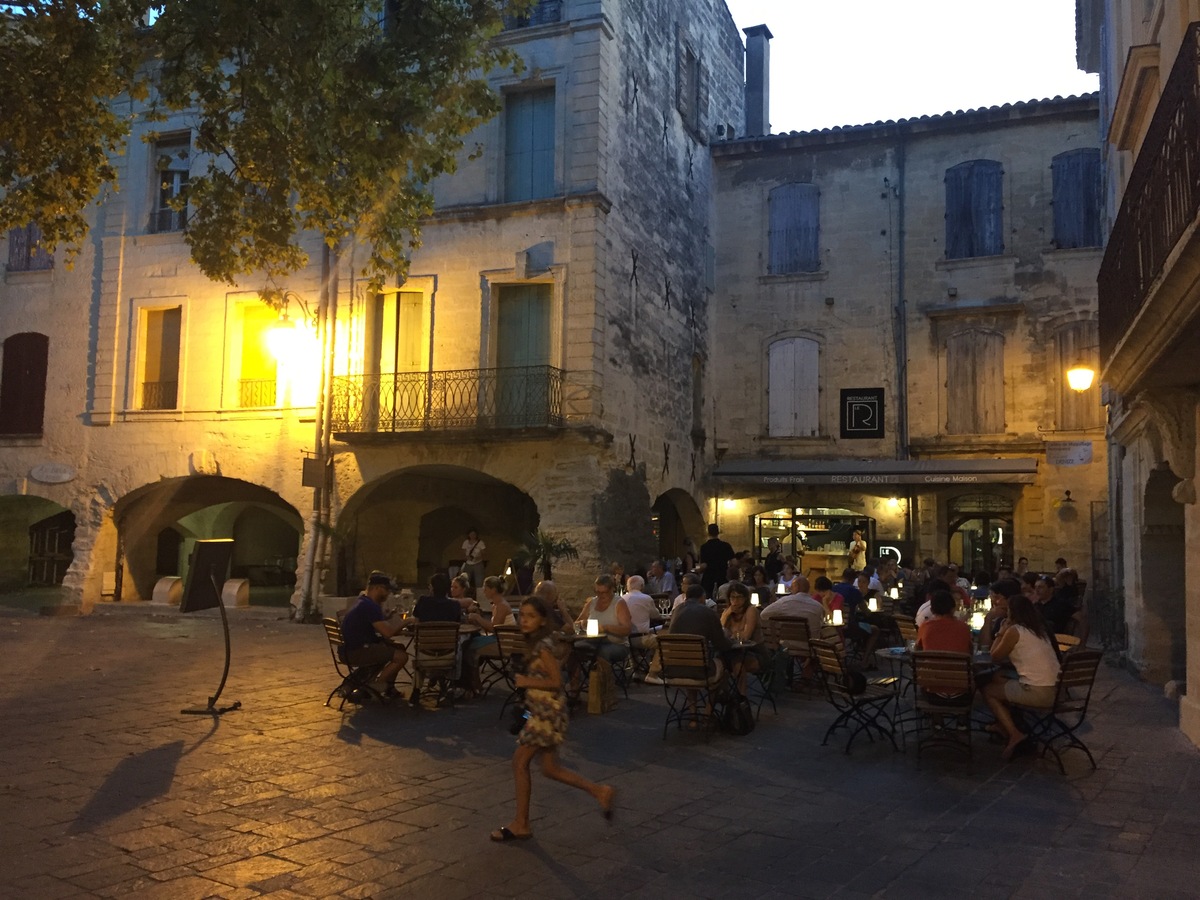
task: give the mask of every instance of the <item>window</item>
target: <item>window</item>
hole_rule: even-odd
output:
[[[146,309],[142,311],[142,349],[140,371],[140,399],[139,408],[149,410],[168,410],[177,408],[182,308],[174,307],[165,309]]]
[[[47,270],[53,268],[53,256],[45,251],[41,246],[42,233],[40,227],[32,223],[22,228],[14,228],[9,231],[8,260],[7,267],[9,271],[28,271]]]
[[[816,185],[808,183],[791,183],[776,187],[769,193],[769,274],[792,274],[819,271],[821,262],[819,248],[819,191]]]
[[[991,160],[971,160],[948,169],[945,176],[946,194],[946,259],[959,259],[997,255],[1003,252],[1002,223],[1002,191],[1003,171],[999,162]]]
[[[154,183],[154,204],[150,231],[156,232],[174,232],[183,230],[187,220],[186,208],[174,209],[170,204],[178,197],[184,197],[190,172],[190,133],[165,138],[155,142],[153,152],[155,170]]]
[[[3,360],[0,369],[0,435],[40,435],[43,430],[48,351],[48,336],[38,333],[20,333],[11,336],[3,342]]]
[[[797,337],[778,340],[770,344],[768,356],[768,435],[772,437],[809,437],[819,435],[819,343],[809,338]]]
[[[979,329],[970,329],[950,336],[946,342],[946,358],[947,432],[951,434],[991,434],[1003,432],[1005,423],[1004,406],[1004,376],[1003,363],[1004,339],[999,333]]]
[[[1091,320],[1067,324],[1055,333],[1055,359],[1058,390],[1057,427],[1062,430],[1081,430],[1100,427],[1104,423],[1098,379],[1094,380],[1088,391],[1078,392],[1070,388],[1066,380],[1066,370],[1081,361],[1088,363],[1095,369],[1099,370],[1097,324]]]
[[[239,373],[239,407],[244,408],[270,407],[276,405],[277,381],[277,365],[275,356],[269,344],[270,334],[280,321],[278,313],[264,303],[258,302],[241,306],[242,315],[241,355]]]
[[[701,93],[702,73],[700,58],[681,36],[678,41],[677,60],[677,106],[686,127],[693,131],[698,131],[701,125],[702,99]]]
[[[505,151],[505,199],[509,202],[545,198],[553,195],[555,175],[555,93],[553,88],[513,93],[506,96]]]
[[[504,15],[504,29],[511,29],[528,27],[559,22],[561,20],[562,0],[537,0],[530,9],[520,15]]]
[[[1102,246],[1101,224],[1102,195],[1100,150],[1096,148],[1082,148],[1058,154],[1052,161],[1054,232],[1054,245],[1060,249],[1087,248]]]

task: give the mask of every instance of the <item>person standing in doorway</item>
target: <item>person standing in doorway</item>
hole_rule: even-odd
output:
[[[720,539],[720,530],[718,524],[709,524],[708,529],[709,539],[700,547],[700,561],[703,566],[702,581],[706,596],[714,596],[717,588],[724,578],[730,563],[735,557],[735,551],[729,543]]]
[[[478,590],[482,586],[485,575],[485,566],[483,554],[486,550],[486,546],[482,540],[477,529],[472,528],[468,531],[462,547],[464,557],[463,570],[470,575],[472,582],[472,590]]]
[[[865,568],[866,562],[867,545],[860,530],[854,530],[849,550],[849,568],[857,572]]]

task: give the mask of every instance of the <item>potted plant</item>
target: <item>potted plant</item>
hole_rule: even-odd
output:
[[[578,559],[579,553],[570,540],[539,530],[526,536],[521,546],[513,558],[513,563],[520,567],[534,569],[540,568],[543,580],[552,580],[552,565],[561,560],[571,560]]]

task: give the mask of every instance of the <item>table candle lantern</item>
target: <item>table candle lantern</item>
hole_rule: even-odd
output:
[[[878,602],[876,598],[872,597],[868,599],[868,608],[870,612],[878,612]]]
[[[889,592],[890,598],[894,600],[899,599],[899,591],[897,587],[892,587]]]
[[[843,625],[843,614],[841,609],[834,609],[832,612],[832,623],[835,627],[839,627]]]
[[[590,618],[587,620],[586,631],[586,635],[589,637],[597,637],[600,635],[598,619]]]

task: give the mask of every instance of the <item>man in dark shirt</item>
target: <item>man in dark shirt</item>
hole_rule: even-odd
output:
[[[419,622],[461,622],[463,609],[456,599],[449,597],[450,581],[448,575],[440,572],[434,574],[429,581],[431,594],[419,598],[413,610],[413,617]]]
[[[1054,593],[1054,580],[1045,575],[1035,583],[1035,606],[1041,614],[1050,633],[1069,633],[1071,619],[1075,611],[1073,602],[1064,595]]]
[[[346,614],[342,622],[343,647],[342,656],[345,662],[353,667],[383,665],[375,684],[376,689],[388,693],[395,693],[395,679],[406,663],[407,655],[404,649],[386,642],[384,638],[391,638],[400,632],[401,626],[391,622],[382,609],[382,603],[388,598],[392,585],[391,579],[385,574],[377,571],[370,574],[367,586],[354,605]]]
[[[719,538],[720,530],[717,524],[710,524],[708,528],[709,539],[700,547],[700,560],[704,565],[702,577],[702,584],[707,596],[712,596],[727,571],[730,561],[735,558],[735,552],[730,544]]]
[[[667,631],[671,634],[691,634],[705,636],[710,646],[710,652],[714,650],[723,660],[732,645],[724,630],[716,613],[706,605],[706,597],[703,586],[692,584],[687,589],[685,602],[673,611]],[[710,676],[709,685],[714,684],[717,671],[715,667],[708,673],[681,671],[664,671],[664,675],[670,677],[700,678]],[[699,727],[699,720],[695,717],[697,690],[688,689],[688,705],[693,717],[689,728]],[[711,718],[713,701],[711,690],[707,696],[705,716]]]

